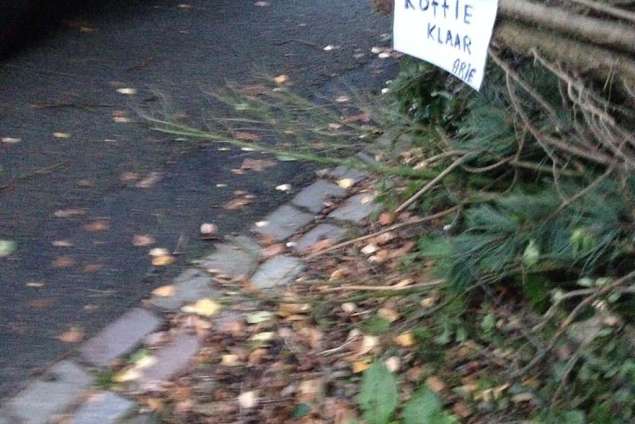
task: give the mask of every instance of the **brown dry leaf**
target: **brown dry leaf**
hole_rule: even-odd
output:
[[[384,212],[380,214],[379,219],[379,223],[384,226],[391,225],[395,222],[395,215],[392,213],[388,212]]]
[[[49,307],[56,303],[56,300],[52,298],[42,298],[40,299],[35,299],[28,302],[28,304],[31,308],[38,309],[44,309]]]
[[[74,266],[76,262],[72,257],[66,256],[61,256],[57,258],[52,262],[52,266],[55,268],[68,268]]]
[[[316,253],[326,249],[334,245],[334,240],[330,239],[322,239],[314,244],[309,248],[310,253]]]
[[[276,256],[286,251],[286,247],[285,245],[280,243],[276,243],[269,246],[264,249],[263,248],[262,254],[264,258],[270,258],[274,256]]]
[[[176,291],[175,287],[172,285],[166,285],[153,290],[152,293],[153,295],[159,297],[170,297],[174,295]]]
[[[256,142],[261,140],[261,136],[257,134],[249,132],[241,131],[237,131],[232,134],[235,139],[243,141]]]
[[[359,114],[346,117],[341,121],[348,124],[350,123],[354,123],[359,122],[366,123],[370,122],[370,115],[367,113],[361,113]]]
[[[162,176],[162,174],[158,172],[152,172],[149,174],[134,186],[138,188],[147,189],[152,187],[160,180]]]
[[[64,209],[58,210],[54,212],[54,216],[58,218],[68,218],[85,215],[86,214],[86,210],[85,209],[77,208],[71,208],[67,209]]]
[[[137,181],[140,177],[137,173],[131,172],[123,172],[119,177],[119,181],[126,183]]]
[[[241,194],[227,202],[223,206],[224,209],[229,210],[237,210],[242,208],[252,203],[253,201],[253,196]]]
[[[85,335],[84,331],[78,327],[71,327],[66,331],[58,336],[57,339],[65,343],[78,343],[82,341]]]
[[[241,94],[243,94],[247,96],[257,96],[266,93],[270,91],[270,89],[264,85],[260,84],[251,84],[253,85],[248,85],[240,87],[238,90]]]
[[[425,382],[429,389],[437,394],[443,391],[446,387],[446,385],[439,377],[435,376],[431,376],[427,378]]]
[[[94,273],[98,271],[103,268],[104,265],[102,264],[88,264],[84,266],[82,270],[83,273]]]
[[[138,234],[133,236],[132,243],[134,246],[139,247],[149,246],[155,243],[156,242],[155,238],[150,235],[146,234]]]
[[[93,232],[101,232],[106,231],[110,228],[110,224],[109,221],[103,220],[96,220],[92,222],[84,225],[83,227],[86,231]]]
[[[240,169],[243,171],[250,171],[261,172],[268,168],[275,166],[277,163],[276,161],[265,159],[254,159],[246,158],[242,163]]]

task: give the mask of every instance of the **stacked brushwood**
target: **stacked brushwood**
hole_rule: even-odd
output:
[[[610,315],[619,325],[613,328],[612,342],[628,338],[613,337],[621,331],[632,331],[635,301],[635,0],[499,0],[499,15],[489,53],[489,63],[482,92],[478,95],[447,74],[415,60],[390,87],[398,96],[402,112],[417,123],[405,132],[422,135],[421,126],[433,127],[440,137],[430,137],[430,131],[423,131],[426,160],[416,166],[437,170],[439,175],[408,194],[398,210],[417,208],[428,210],[440,204],[461,210],[448,232],[424,241],[424,254],[434,258],[442,275],[458,289],[519,287],[531,302],[542,303],[548,310],[534,321],[527,317],[530,335],[552,325],[552,335],[545,345],[537,345],[533,358],[515,371],[516,376],[532,371],[550,355],[574,323],[594,317],[600,321]],[[573,402],[589,379],[582,357],[588,354],[607,358],[607,339],[587,340],[570,361],[556,391],[549,395],[556,404],[575,406],[594,416],[604,407],[608,412],[624,407],[626,421],[635,415],[635,402],[631,393],[624,404],[610,398],[601,406]],[[632,393],[633,383],[595,373],[593,384],[607,384],[585,400],[614,391]],[[393,1],[373,0],[381,12],[391,13]],[[606,366],[619,368],[619,360]]]

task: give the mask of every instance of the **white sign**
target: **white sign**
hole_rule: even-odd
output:
[[[448,71],[479,91],[483,79],[488,49],[497,13],[498,0],[396,0],[394,12],[394,46],[395,50],[423,59]]]

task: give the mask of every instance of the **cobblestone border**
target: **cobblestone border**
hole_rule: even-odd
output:
[[[97,373],[106,371],[129,355],[164,325],[167,313],[178,311],[184,305],[205,298],[216,298],[220,292],[214,276],[226,278],[248,278],[253,286],[261,290],[272,290],[292,283],[301,277],[304,267],[302,255],[309,253],[311,247],[324,238],[339,242],[346,234],[348,227],[360,224],[378,209],[373,193],[356,193],[357,184],[368,178],[368,174],[341,166],[327,172],[313,183],[299,192],[292,200],[281,206],[252,227],[252,232],[262,238],[277,242],[288,242],[296,255],[282,254],[263,260],[261,244],[249,236],[228,237],[226,241],[216,244],[213,253],[195,262],[196,267],[186,270],[173,281],[174,292],[169,296],[153,296],[143,301],[143,305],[132,309],[100,331],[97,335],[80,346],[76,355],[55,364],[39,378],[29,383],[26,388],[0,406],[0,424],[47,424],[59,422],[79,424],[139,424],[156,422],[152,416],[140,414],[138,405],[132,400],[112,391],[97,389]],[[140,390],[170,380],[186,372],[202,345],[194,334],[180,333],[154,353],[154,363],[144,368],[137,377],[134,383]],[[340,203],[327,214],[323,214],[327,203],[334,199]]]

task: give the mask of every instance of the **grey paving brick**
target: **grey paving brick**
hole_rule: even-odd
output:
[[[350,168],[341,165],[330,171],[327,175],[338,180],[343,179],[350,179],[354,185],[368,178],[368,174],[362,171]]]
[[[297,278],[304,269],[304,265],[300,259],[295,257],[284,255],[279,255],[273,257],[262,264],[251,279],[252,284],[257,288],[263,290],[282,286],[290,283]]]
[[[71,361],[62,361],[53,366],[44,376],[33,382],[24,390],[8,402],[5,409],[6,413],[18,423],[25,424],[42,424],[47,423],[54,417],[63,413],[78,400],[82,393],[92,385],[94,381],[93,377]]]
[[[291,206],[287,205],[283,205],[266,217],[263,221],[264,225],[253,229],[257,233],[270,237],[277,241],[283,240],[294,234],[296,231],[309,223],[314,219],[313,215],[302,212]]]
[[[146,310],[140,308],[136,308],[129,311],[117,320],[110,324],[94,337],[85,343],[80,349],[80,355],[86,361],[96,366],[103,367],[110,365],[117,358],[130,352],[149,334],[157,330],[161,325],[162,321],[154,314]]]
[[[359,223],[373,213],[379,210],[379,205],[374,202],[374,196],[365,193],[361,193],[346,200],[343,205],[333,211],[329,216],[331,218],[355,223]]]
[[[213,280],[209,274],[194,268],[186,270],[175,279],[173,283],[174,287],[174,294],[170,296],[153,296],[149,302],[153,305],[162,309],[171,310],[176,310],[186,303],[190,303],[202,298],[207,298],[216,296],[218,292],[212,288]]]
[[[255,241],[247,237],[242,236],[228,239],[228,242],[215,245],[215,252],[206,257],[200,261],[200,266],[213,273],[232,279],[247,278],[252,274],[256,267],[261,254],[261,249]]]
[[[115,424],[130,414],[136,407],[135,402],[110,392],[99,392],[89,396],[73,415],[70,421],[73,424]]]
[[[141,387],[151,386],[164,381],[168,381],[186,371],[195,355],[197,354],[201,346],[198,338],[194,335],[183,333],[178,333],[172,341],[158,350],[154,355],[156,362],[151,366],[142,370],[141,375],[137,381]]]
[[[344,237],[346,230],[338,226],[330,224],[321,224],[316,227],[307,233],[297,241],[295,248],[297,251],[304,254],[310,251],[311,247],[321,240],[329,239],[334,243],[338,242]]]
[[[320,212],[325,206],[325,202],[330,198],[340,198],[345,196],[346,192],[345,190],[334,184],[325,180],[319,180],[305,188],[295,196],[292,202],[295,206],[303,207],[314,213]]]

